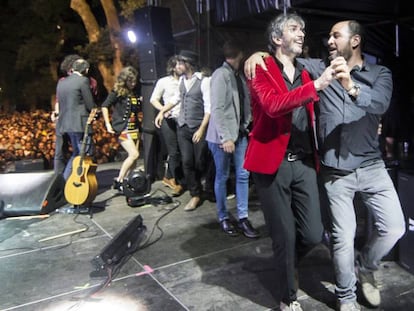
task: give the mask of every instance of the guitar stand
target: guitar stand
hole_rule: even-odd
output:
[[[76,214],[80,214],[84,215],[89,214],[89,218],[93,218],[94,209],[95,210],[101,211],[105,208],[104,207],[96,206],[90,203],[89,205],[75,205],[73,206],[74,210],[73,213]]]
[[[93,214],[93,209],[91,205],[88,206],[84,205],[74,205],[72,206],[64,207],[59,209],[59,213],[68,214],[80,214],[85,215],[89,214],[91,219]]]
[[[75,214],[88,215],[88,213],[91,219],[93,216],[94,211],[97,212],[104,211],[105,207],[104,206],[100,206],[94,205],[91,203],[87,204],[89,205],[74,205],[63,207],[58,210],[59,213],[66,214]]]
[[[86,206],[84,205],[74,205],[73,208],[73,213],[76,214],[90,214],[91,219],[92,217],[93,209],[91,205]]]

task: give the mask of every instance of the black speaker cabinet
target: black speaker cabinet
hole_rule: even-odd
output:
[[[0,202],[2,217],[15,216],[47,214],[67,203],[64,197],[64,189],[65,181],[61,175],[54,174],[53,170],[44,172],[16,173],[0,174]]]
[[[121,231],[117,233],[111,241],[102,249],[100,253],[93,258],[91,262],[94,267],[94,271],[91,272],[90,277],[96,277],[104,275],[108,273],[108,268],[118,266],[122,264],[122,260],[127,256],[132,254],[137,251],[140,244],[145,239],[146,228],[143,222],[141,215],[138,215],[127,223]]]
[[[414,274],[414,205],[414,171],[400,171],[398,174],[398,191],[404,214],[406,222],[406,232],[404,236],[400,239],[399,243],[399,264],[405,268],[409,271]]]
[[[136,28],[138,44],[138,51],[140,70],[140,79],[144,82],[153,82],[162,76],[166,74],[166,65],[168,58],[174,54],[175,50],[175,45],[172,33],[170,9],[168,8],[148,6],[138,10],[135,12],[134,17]]]
[[[141,93],[143,97],[143,112],[144,116],[143,125],[143,141],[144,163],[145,169],[152,182],[164,174],[163,162],[163,157],[162,150],[163,150],[160,132],[155,126],[154,122],[157,112],[156,110],[149,101],[154,88],[154,83],[141,83]]]
[[[137,37],[139,42],[146,43],[154,43],[173,42],[170,9],[163,7],[148,6],[135,11],[134,15],[134,19],[136,23],[137,29]]]
[[[157,129],[154,122],[156,116],[158,112],[150,102],[150,98],[154,89],[155,83],[142,83],[141,86],[141,94],[143,98],[142,103],[142,109],[144,117],[142,127],[143,125],[143,132],[146,133],[153,134],[157,134]]]
[[[45,161],[42,159],[27,159],[23,160],[20,160],[15,162],[15,171],[18,172],[28,172],[41,171],[45,170]]]

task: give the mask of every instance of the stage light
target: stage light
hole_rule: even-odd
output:
[[[129,197],[144,196],[148,194],[151,190],[151,183],[148,176],[144,171],[140,170],[133,170],[123,182],[123,190],[124,194],[127,198]]]
[[[132,43],[136,43],[137,39],[135,32],[131,30],[128,30],[127,32],[127,36],[130,42]]]
[[[141,170],[133,170],[129,175],[123,182],[123,192],[126,198],[127,204],[131,207],[137,207],[142,206],[147,204],[158,205],[163,205],[172,203],[173,201],[171,197],[165,194],[161,196],[154,196],[153,193],[150,193],[151,189],[151,185],[150,176]]]

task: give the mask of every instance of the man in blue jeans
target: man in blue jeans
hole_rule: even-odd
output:
[[[227,41],[223,47],[225,60],[222,66],[215,70],[211,79],[211,113],[206,138],[210,150],[213,156],[216,170],[214,188],[218,217],[222,230],[230,236],[238,236],[238,231],[229,219],[226,202],[227,194],[227,181],[229,177],[231,160],[233,160],[236,178],[236,193],[238,220],[238,228],[248,238],[259,238],[259,232],[253,228],[248,219],[249,172],[242,167],[247,146],[248,127],[251,120],[250,98],[245,80],[239,71],[240,65],[243,57],[243,53],[237,42]]]

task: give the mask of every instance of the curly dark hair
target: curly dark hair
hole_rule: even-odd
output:
[[[178,57],[177,55],[173,55],[168,59],[166,67],[166,71],[167,75],[173,75],[174,71],[174,69],[178,61]]]
[[[131,66],[127,66],[122,69],[117,77],[117,79],[114,86],[114,90],[117,94],[119,96],[126,96],[130,94],[131,90],[128,89],[127,85],[127,81],[135,80],[136,81],[137,80],[138,72],[135,68]]]
[[[62,73],[67,75],[70,71],[72,68],[73,63],[77,60],[81,59],[82,58],[80,55],[76,54],[69,54],[71,55],[67,55],[63,60],[60,65],[60,69]]]

